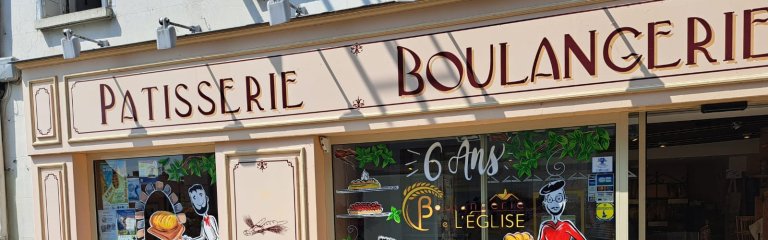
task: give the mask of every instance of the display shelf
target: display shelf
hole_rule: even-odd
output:
[[[335,216],[338,218],[378,218],[387,217],[392,213],[390,212],[382,212],[384,213],[372,214],[341,214]]]
[[[361,193],[375,192],[390,191],[394,191],[399,189],[399,186],[384,186],[380,188],[368,189],[360,189],[354,190],[346,189],[336,190],[337,195],[338,194],[342,194]]]

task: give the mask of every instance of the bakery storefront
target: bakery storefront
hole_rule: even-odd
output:
[[[29,61],[21,63],[30,125],[28,141],[35,172],[36,219],[40,239],[305,239],[370,240],[449,239],[461,240],[646,239],[761,239],[768,180],[768,55],[768,4],[763,1],[609,1],[535,5],[500,14],[445,20],[442,24],[368,33],[319,41],[295,35],[303,44],[235,54],[209,53],[231,41],[234,46],[257,48],[258,41],[242,41],[247,35],[209,42],[182,43],[179,50],[209,52],[206,57],[162,62],[164,52],[138,51],[122,56],[103,54],[79,61],[53,65]],[[352,23],[333,15],[316,17],[326,25],[287,27],[284,34],[306,31],[331,31]],[[458,6],[477,11],[484,9],[462,1],[429,6],[455,13]],[[387,20],[430,9],[413,7],[399,12],[388,8]],[[378,27],[399,24],[378,22]]]

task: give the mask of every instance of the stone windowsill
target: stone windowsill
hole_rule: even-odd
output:
[[[36,20],[35,23],[35,28],[39,30],[43,30],[74,25],[92,21],[94,21],[112,18],[114,16],[113,12],[111,8],[97,8],[54,16]]]

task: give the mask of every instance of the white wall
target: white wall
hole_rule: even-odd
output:
[[[8,91],[2,101],[0,106],[2,117],[2,130],[4,142],[3,151],[5,170],[4,168],[6,186],[7,200],[8,229],[4,232],[8,234],[8,239],[34,239],[33,203],[31,175],[31,160],[27,153],[26,140],[26,135],[23,130],[27,128],[24,113],[24,104],[22,98],[22,86],[18,83],[9,85]]]
[[[114,19],[103,20],[67,27],[74,30],[76,34],[100,40],[108,40],[113,47],[138,42],[154,40],[159,17],[168,17],[175,22],[188,25],[200,25],[204,31],[214,31],[264,22],[269,17],[265,0],[131,0],[127,1],[117,0],[109,0],[115,15]],[[33,27],[37,18],[38,0],[0,0],[0,24],[5,32],[0,43],[0,55],[13,56],[19,59],[26,59],[61,54],[60,40],[62,36],[61,28],[41,31]],[[394,0],[291,0],[295,4],[306,7],[310,15],[393,1]],[[83,50],[95,48],[95,44],[83,42],[82,46]],[[177,28],[179,35],[189,34],[187,30]]]
[[[0,57],[8,56],[5,53],[10,53],[11,43],[11,22],[9,17],[10,15],[10,0],[0,0]]]

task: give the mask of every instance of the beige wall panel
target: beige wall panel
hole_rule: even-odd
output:
[[[58,102],[58,84],[55,78],[50,78],[38,80],[30,81],[29,88],[31,120],[30,126],[32,126],[31,133],[33,145],[55,144],[60,142],[60,137],[59,130],[60,122],[58,117],[59,113]]]
[[[245,155],[232,157],[229,162],[231,166],[229,170],[231,175],[230,190],[232,197],[232,203],[233,211],[230,213],[233,225],[233,239],[253,239],[298,240],[302,220],[302,208],[299,204],[302,186],[298,176],[304,172],[300,170],[299,153],[295,154],[288,154],[283,156]]]
[[[38,175],[40,199],[41,222],[42,238],[46,240],[66,240],[70,238],[69,233],[70,231],[68,223],[68,212],[69,207],[68,202],[68,180],[66,172],[66,164],[61,164],[43,165],[38,167]]]
[[[223,169],[222,174],[217,175],[219,203],[219,223],[222,236],[226,239],[321,239],[330,230],[318,227],[320,224],[317,220],[325,217],[326,204],[313,200],[324,193],[318,184],[324,184],[317,179],[318,172],[313,137],[304,138],[274,139],[267,141],[244,141],[216,144],[217,169]],[[259,230],[248,225],[244,220],[245,216],[250,216],[254,224],[258,223],[263,217],[265,221],[276,220],[270,224],[286,221],[280,225],[285,227],[281,233],[267,232],[247,236],[246,231],[250,229]]]

